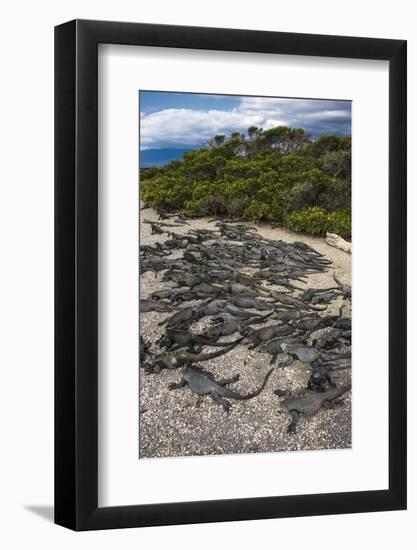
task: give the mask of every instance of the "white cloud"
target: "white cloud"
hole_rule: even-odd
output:
[[[320,129],[331,132],[335,131],[343,125],[345,131],[350,129],[350,102],[315,100],[306,100],[248,97],[243,97],[239,106],[229,110],[220,110],[166,109],[146,115],[142,113],[140,127],[142,149],[165,147],[193,146],[204,143],[216,134],[229,134],[233,131],[245,132],[249,126],[257,126],[265,129],[280,125],[304,128],[308,131],[315,133]]]

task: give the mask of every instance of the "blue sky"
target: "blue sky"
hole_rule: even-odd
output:
[[[351,101],[298,99],[292,98],[272,98],[245,96],[232,96],[168,92],[141,91],[139,95],[141,150],[165,148],[192,148],[202,146],[212,137],[217,134],[229,134],[234,131],[246,132],[247,128],[252,125],[266,129],[281,125],[303,128],[314,137],[326,134],[349,135],[351,131]]]

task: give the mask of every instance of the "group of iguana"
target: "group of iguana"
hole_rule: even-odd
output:
[[[311,372],[306,389],[298,395],[289,396],[280,388],[274,392],[281,399],[280,406],[292,416],[287,432],[293,433],[301,415],[314,416],[321,409],[342,404],[341,398],[350,388],[350,384],[336,386],[332,376],[333,371],[350,369],[351,343],[351,319],[343,313],[349,310],[352,290],[333,273],[335,285],[329,288],[303,288],[309,275],[329,270],[331,262],[305,243],[266,239],[244,224],[213,220],[216,226],[212,230],[185,228],[189,224],[183,216],[174,213],[160,212],[160,220],[175,218],[174,222],[144,220],[151,228],[152,234],[162,235],[161,241],[140,247],[140,273],[152,272],[165,284],[164,288],[140,299],[140,314],[155,312],[166,314],[159,323],[161,334],[159,340],[152,342],[140,335],[140,354],[141,366],[147,374],[158,374],[164,369],[181,369],[181,381],[168,385],[171,390],[187,387],[196,395],[208,395],[228,413],[230,408],[229,399],[248,400],[262,393],[274,368],[269,369],[258,389],[243,395],[227,386],[239,380],[239,374],[218,380],[198,364],[231,352],[239,344],[270,355],[275,368],[285,368],[297,360],[310,366]],[[343,302],[338,315],[326,314],[328,303],[341,298]],[[211,323],[200,333],[193,332],[193,324],[205,318]],[[178,226],[185,230],[180,233],[173,232]],[[207,352],[206,347],[218,348]]]

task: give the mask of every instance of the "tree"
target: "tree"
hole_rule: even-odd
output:
[[[342,179],[346,181],[351,179],[351,151],[340,150],[328,152],[322,155],[320,159],[320,166],[322,170],[326,173],[338,178]]]
[[[262,141],[265,147],[274,149],[282,154],[286,154],[294,152],[303,147],[311,141],[303,129],[299,128],[292,129],[284,126],[280,126],[269,129],[263,132],[260,138]]]
[[[244,139],[244,135],[237,131],[233,132],[232,132],[230,136],[231,141],[240,141],[242,139],[242,135]]]
[[[341,151],[341,150],[350,152],[351,148],[351,137],[349,136],[344,137],[332,135],[320,136],[313,144],[312,151],[313,155],[318,157],[330,152]]]
[[[224,143],[225,139],[225,135],[221,134],[219,134],[215,136],[210,140],[209,141],[209,145],[212,147],[219,147]]]
[[[255,138],[259,129],[259,128],[255,126],[250,126],[247,131],[248,133],[249,139],[252,140]]]

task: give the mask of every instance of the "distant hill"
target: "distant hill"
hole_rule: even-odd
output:
[[[159,148],[157,149],[148,149],[141,151],[140,156],[140,166],[144,168],[152,166],[160,166],[164,165],[170,161],[174,160],[178,160],[182,159],[183,153],[193,150],[189,148]]]

